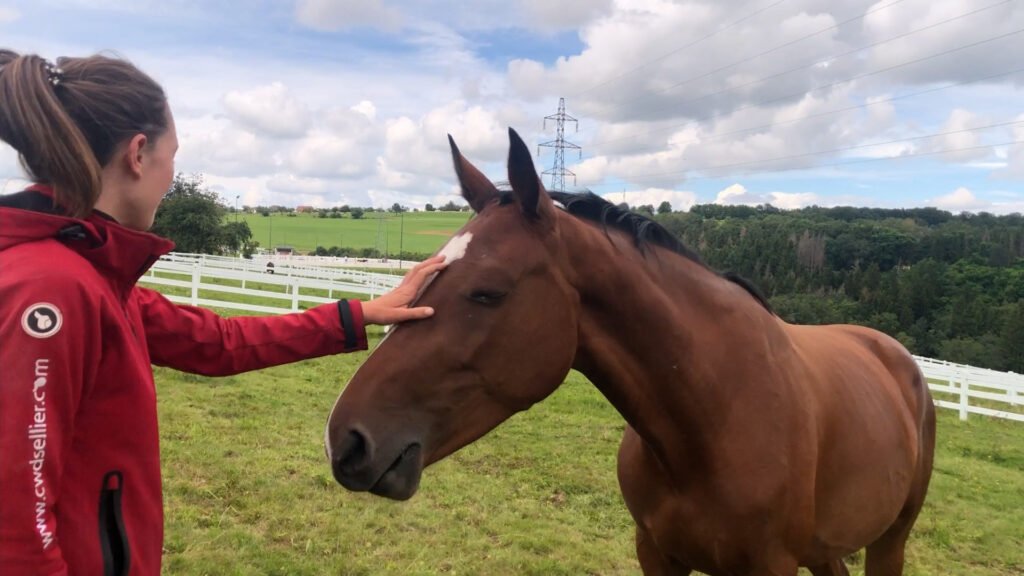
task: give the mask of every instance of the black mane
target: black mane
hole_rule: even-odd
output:
[[[633,238],[638,249],[643,252],[648,244],[662,247],[697,263],[716,274],[740,286],[759,302],[768,311],[774,313],[766,298],[758,288],[745,278],[730,272],[722,274],[714,270],[704,263],[699,254],[685,245],[674,235],[658,223],[644,216],[631,211],[623,205],[616,205],[590,192],[578,193],[548,192],[552,199],[564,206],[567,212],[577,217],[598,223],[606,228],[610,227],[625,233]]]

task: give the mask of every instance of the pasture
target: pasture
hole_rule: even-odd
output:
[[[334,482],[322,449],[324,424],[335,398],[367,353],[317,359],[228,378],[210,379],[157,368],[166,506],[165,574],[640,574],[634,554],[632,522],[619,494],[615,474],[616,451],[623,426],[621,418],[577,372],[546,401],[508,421],[486,437],[426,471],[420,493],[404,504],[346,491]],[[975,416],[961,423],[954,411],[940,409],[935,469],[928,501],[910,541],[906,575],[1001,576],[1024,573],[1024,428],[1018,423]],[[850,561],[852,574],[863,574],[859,557]]]
[[[353,219],[347,214],[340,218],[321,218],[308,214],[262,216],[258,214],[239,214],[240,218],[247,222],[253,234],[253,238],[263,247],[290,245],[300,252],[314,251],[316,247],[376,248],[391,254],[398,254],[400,246],[404,252],[431,253],[439,249],[452,234],[466,223],[472,214],[467,212],[409,212],[401,216],[393,213],[372,212],[359,219]],[[227,221],[234,220],[235,214],[228,214]]]

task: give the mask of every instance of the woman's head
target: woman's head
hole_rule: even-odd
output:
[[[149,227],[160,199],[167,189],[173,176],[173,157],[177,147],[177,140],[164,91],[153,79],[125,60],[103,56],[58,59],[55,65],[36,55],[21,55],[8,50],[0,50],[0,138],[17,150],[22,165],[32,180],[53,186],[58,204],[72,216],[83,217],[96,207],[104,190],[103,208],[129,227],[144,229]]]

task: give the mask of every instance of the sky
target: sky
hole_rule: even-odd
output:
[[[131,60],[164,86],[181,140],[176,170],[200,174],[231,205],[391,206],[395,202],[414,208],[460,199],[446,136],[451,133],[464,155],[495,181],[504,180],[510,126],[535,148],[538,171],[553,169],[554,148],[535,146],[556,140],[554,116],[561,97],[574,121],[566,124],[566,139],[582,150],[566,150],[567,190],[588,189],[615,201],[687,209],[696,203],[898,207],[936,206],[953,212],[1024,213],[1024,0],[479,0],[475,2],[340,0],[249,1],[199,0],[0,0],[0,46],[49,58],[109,52]],[[0,192],[14,192],[25,185],[15,151],[0,143]]]

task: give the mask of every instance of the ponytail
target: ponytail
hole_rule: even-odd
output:
[[[9,50],[0,50],[0,138],[18,152],[21,165],[33,181],[52,185],[57,205],[71,217],[84,217],[90,213],[102,190],[101,170],[112,158],[118,146],[136,134],[145,133],[152,141],[167,129],[166,95],[158,84],[131,64],[123,60],[101,56],[82,58],[60,58],[56,68],[37,55],[21,55]]]

